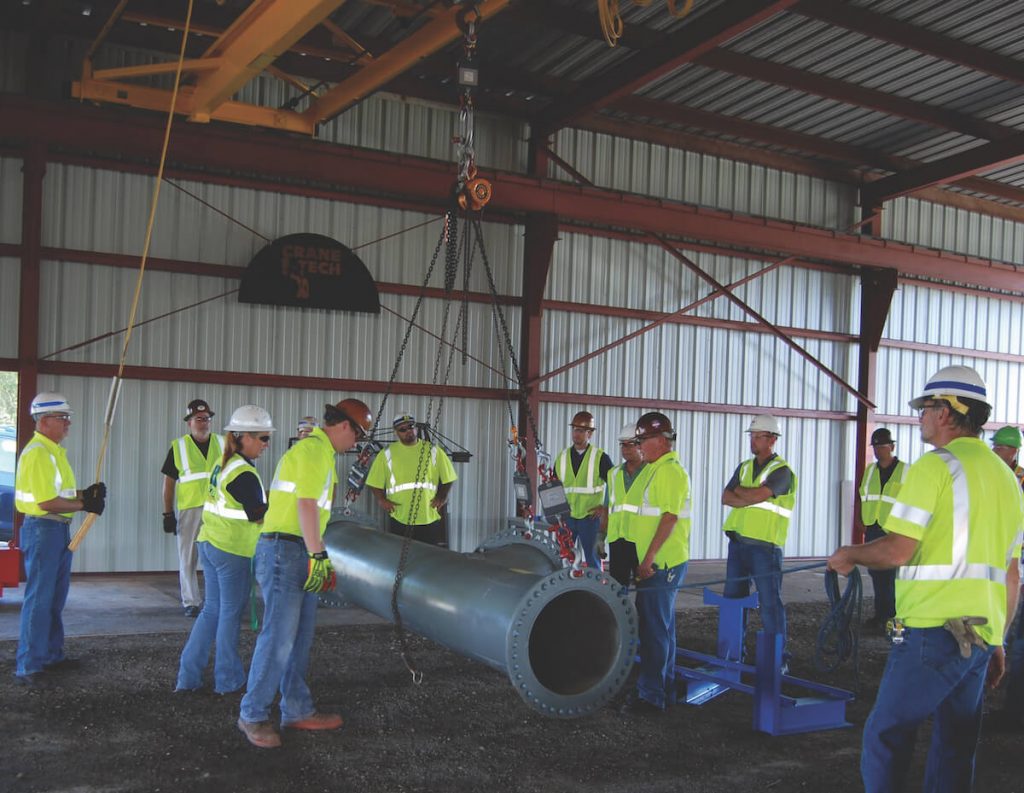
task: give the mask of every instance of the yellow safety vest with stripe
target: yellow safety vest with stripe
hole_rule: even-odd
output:
[[[904,481],[908,467],[904,462],[897,460],[895,468],[883,488],[881,482],[879,466],[875,463],[870,464],[865,471],[859,491],[861,503],[861,519],[865,527],[877,524],[881,525],[888,516]]]
[[[320,536],[324,534],[330,515],[337,476],[335,468],[335,452],[330,440],[321,428],[317,427],[301,442],[294,445],[284,454],[278,464],[270,489],[268,510],[264,518],[262,533],[283,533],[302,536],[298,515],[297,504],[299,498],[314,499],[318,506]]]
[[[592,509],[603,505],[604,500],[605,484],[601,479],[599,472],[600,462],[604,455],[604,450],[589,444],[577,472],[573,471],[570,454],[572,446],[565,449],[557,456],[555,463],[555,472],[563,484],[567,502],[570,507],[572,518],[585,518]]]
[[[259,524],[250,522],[243,506],[227,489],[228,485],[246,471],[260,478],[256,468],[240,454],[234,454],[222,469],[218,463],[211,472],[208,496],[204,509],[201,529],[198,536],[198,541],[206,541],[225,552],[249,558],[253,557],[260,532]],[[259,492],[263,493],[262,481]]]
[[[734,531],[742,536],[770,543],[780,547],[784,546],[794,505],[797,486],[797,477],[790,467],[792,478],[790,490],[784,494],[750,506],[732,508],[723,527],[724,532]],[[761,487],[768,476],[778,469],[790,466],[782,457],[776,456],[768,462],[755,479],[754,474],[755,457],[745,461],[740,465],[739,478],[739,486],[751,488]]]
[[[948,619],[969,616],[986,617],[987,624],[974,627],[979,636],[994,647],[1002,643],[1006,619],[1006,571],[1013,559],[1019,558],[1024,520],[1024,498],[1011,470],[980,439],[962,437],[923,455],[911,466],[899,496],[882,528],[919,540],[914,554],[896,573],[896,613],[909,627],[939,627]]]
[[[207,453],[204,457],[190,434],[186,434],[172,442],[174,464],[179,473],[176,490],[176,502],[178,510],[202,507],[205,503],[209,486],[209,474],[223,456],[223,441],[219,435],[211,433]]]
[[[620,539],[633,540],[626,534],[626,523],[628,514],[632,512],[632,508],[627,509],[626,500],[625,474],[624,464],[620,464],[609,470],[608,479],[608,514],[606,535],[606,541],[610,543]],[[631,483],[630,491],[646,464],[642,463]]]
[[[440,520],[440,513],[429,503],[435,497],[439,482],[446,484],[455,481],[457,477],[450,459],[444,450],[420,438],[414,445],[406,445],[399,442],[391,444],[375,458],[367,478],[368,485],[385,491],[386,497],[398,506],[390,515],[397,521],[406,525],[426,525]],[[414,499],[417,503],[416,515],[411,514]],[[417,480],[418,472],[421,478]]]
[[[19,456],[15,480],[15,506],[18,511],[28,516],[41,516],[49,513],[37,505],[58,497],[73,499],[78,498],[75,477],[67,459],[66,450],[62,447],[37,431]],[[60,513],[70,518],[74,512]]]
[[[679,461],[677,452],[671,451],[645,466],[639,473],[625,497],[621,512],[625,515],[624,530],[625,537],[635,543],[638,560],[643,560],[655,536],[662,515],[668,513],[674,514],[678,517],[672,532],[656,553],[654,563],[660,568],[673,567],[689,560],[689,538],[691,526],[689,476]]]

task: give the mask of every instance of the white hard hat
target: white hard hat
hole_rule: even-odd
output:
[[[623,425],[619,433],[617,440],[621,443],[636,441],[636,431],[635,433],[636,424],[632,422]]]
[[[234,410],[228,423],[225,427],[225,431],[244,432],[255,432],[259,431],[270,432],[275,431],[271,416],[264,408],[254,405],[244,405]]]
[[[746,432],[750,433],[757,432],[766,432],[778,436],[782,434],[778,420],[774,416],[768,415],[758,415],[752,421]]]
[[[41,392],[32,400],[30,408],[30,413],[33,418],[49,413],[65,413],[71,415],[73,412],[65,396],[56,392]]]
[[[930,377],[921,394],[909,402],[910,407],[916,410],[923,406],[924,402],[930,399],[946,399],[952,403],[956,402],[957,397],[969,398],[980,402],[991,408],[992,406],[988,398],[986,384],[979,374],[972,368],[960,365],[955,365],[942,368]],[[966,413],[966,405],[962,411],[954,403],[954,409],[962,413]]]

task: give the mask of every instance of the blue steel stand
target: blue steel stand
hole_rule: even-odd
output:
[[[845,719],[845,704],[854,698],[853,692],[782,674],[782,636],[761,631],[757,634],[756,665],[742,663],[745,609],[757,607],[757,594],[732,600],[704,588],[704,604],[719,606],[719,621],[717,655],[713,656],[681,648],[677,649],[676,679],[686,683],[685,699],[688,704],[701,705],[730,689],[753,695],[753,728],[772,735],[791,734],[852,726]],[[791,697],[782,693],[782,683],[815,693],[820,696]],[[679,665],[682,659],[697,661],[702,666],[695,668]],[[754,675],[754,685],[742,682],[743,674]]]

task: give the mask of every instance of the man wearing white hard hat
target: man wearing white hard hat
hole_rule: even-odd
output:
[[[450,459],[443,449],[418,436],[415,417],[405,410],[394,418],[393,427],[397,440],[375,456],[365,483],[388,516],[388,531],[403,537],[411,528],[411,539],[441,547],[448,547],[447,528],[440,512],[447,502],[450,490],[457,477]]]
[[[748,596],[751,578],[758,592],[759,610],[765,632],[781,635],[785,641],[787,631],[785,610],[781,597],[781,574],[782,552],[795,503],[797,478],[790,465],[773,450],[781,432],[778,420],[771,415],[759,415],[753,419],[747,430],[752,457],[739,465],[723,491],[721,503],[731,508],[723,528],[729,539],[724,597],[739,598]]]
[[[918,412],[921,439],[935,448],[914,462],[883,526],[887,536],[867,544],[841,547],[829,558],[828,567],[846,576],[856,564],[871,568],[898,568],[891,649],[876,701],[864,729],[860,769],[867,792],[904,790],[919,725],[932,718],[932,738],[925,770],[925,790],[971,791],[985,684],[996,686],[1005,672],[1004,641],[1007,624],[1017,602],[1024,502],[1013,474],[979,436],[992,411],[985,383],[975,370],[964,366],[947,366],[932,376],[910,406]]]
[[[172,442],[162,467],[163,529],[165,533],[176,535],[179,561],[179,582],[182,606],[186,617],[197,618],[201,610],[202,600],[198,580],[198,549],[196,543],[200,529],[209,483],[209,473],[223,455],[223,439],[211,430],[211,421],[215,414],[204,399],[194,399],[189,402],[184,420],[190,431]]]
[[[31,440],[22,451],[17,464],[15,487],[15,507],[25,517],[20,530],[20,546],[24,556],[26,584],[21,614],[15,673],[17,682],[30,687],[45,685],[46,674],[78,666],[77,660],[65,657],[62,615],[69,588],[72,557],[69,526],[74,512],[81,511],[102,514],[105,506],[106,486],[99,482],[82,491],[76,489],[76,481],[62,444],[70,430],[72,411],[67,399],[60,393],[42,392],[33,399],[29,410],[37,427]]]

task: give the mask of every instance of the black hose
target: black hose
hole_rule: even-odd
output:
[[[837,572],[829,570],[825,574],[825,589],[831,606],[830,611],[822,621],[818,634],[814,657],[815,667],[822,672],[832,672],[847,661],[853,659],[855,691],[859,688],[859,631],[861,619],[863,586],[859,569],[854,567],[848,577],[845,589],[840,596]]]

